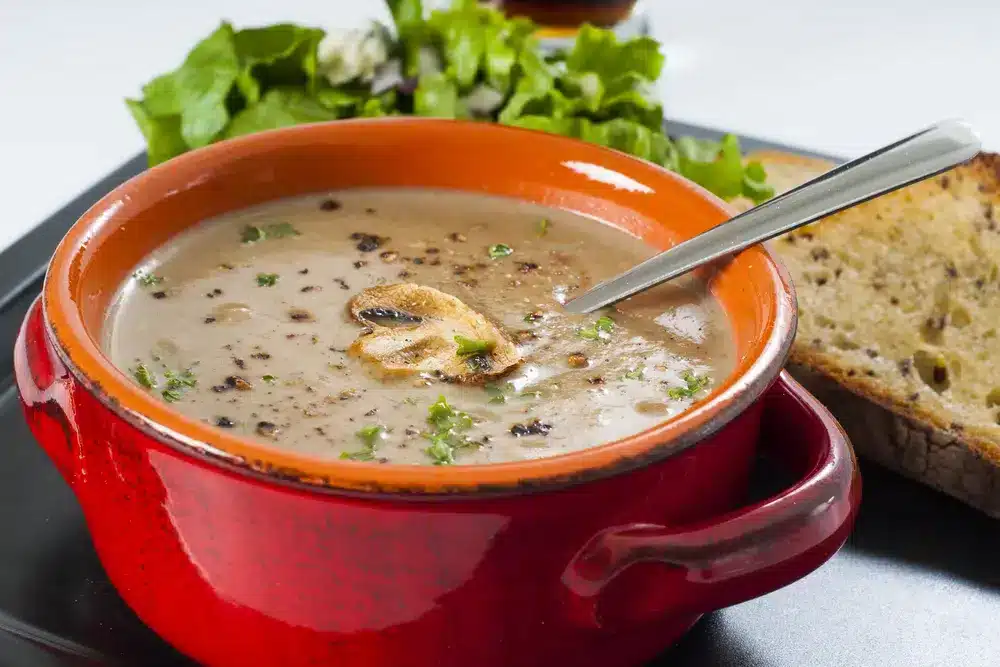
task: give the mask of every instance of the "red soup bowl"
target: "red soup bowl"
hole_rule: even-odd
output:
[[[102,320],[118,285],[147,253],[201,219],[277,198],[342,188],[384,186],[449,188],[517,198],[598,217],[664,248],[724,221],[730,213],[722,202],[666,170],[614,151],[556,136],[485,124],[412,119],[344,121],[291,128],[220,143],[176,158],[133,179],[107,195],[74,224],[52,258],[42,295],[29,312],[16,344],[16,379],[30,427],[77,496],[105,570],[120,594],[142,620],[182,652],[209,666],[476,667],[626,666],[642,664],[675,641],[705,613],[776,590],[819,567],[846,541],[860,500],[860,482],[850,445],[836,422],[818,402],[780,371],[795,331],[795,301],[789,278],[763,247],[750,248],[705,276],[732,324],[738,361],[735,371],[693,408],[635,436],[552,458],[482,466],[422,467],[315,459],[243,439],[182,415],[146,393],[110,364],[99,344]],[[797,476],[795,484],[765,501],[747,504],[748,477],[761,450]]]

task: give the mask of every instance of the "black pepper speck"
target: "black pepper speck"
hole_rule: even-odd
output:
[[[525,424],[514,424],[510,429],[510,433],[515,437],[522,437],[532,435],[540,435],[544,436],[548,434],[552,427],[550,424],[546,424],[537,419]]]
[[[276,436],[279,431],[277,425],[272,422],[266,421],[259,421],[256,425],[255,431],[259,436],[272,438]]]

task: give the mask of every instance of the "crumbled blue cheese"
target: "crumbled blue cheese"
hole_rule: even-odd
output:
[[[319,46],[318,61],[319,72],[327,78],[331,85],[337,86],[355,80],[367,83],[371,82],[375,76],[377,69],[387,61],[389,54],[389,37],[384,27],[373,22],[369,28],[328,33]]]

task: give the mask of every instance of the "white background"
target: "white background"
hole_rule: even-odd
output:
[[[1000,85],[995,78],[1000,64],[1000,4],[994,0],[763,0],[649,0],[657,37],[663,42],[669,65],[661,85],[669,116],[844,156],[856,155],[944,117],[964,117],[979,130],[987,148],[1000,149]],[[367,18],[383,16],[381,0],[0,0],[0,250],[144,146],[121,100],[137,93],[143,82],[178,65],[190,47],[226,17],[239,26],[291,20],[330,28],[360,26]]]

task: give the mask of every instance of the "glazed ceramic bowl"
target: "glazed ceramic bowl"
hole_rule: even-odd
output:
[[[661,168],[610,150],[560,137],[493,125],[416,119],[344,121],[291,128],[228,141],[182,156],[134,178],[108,195],[77,221],[53,256],[42,295],[28,314],[15,349],[18,386],[31,428],[78,497],[99,556],[112,582],[141,619],[181,651],[208,666],[520,667],[640,665],[674,642],[704,613],[772,591],[817,568],[845,542],[859,501],[860,484],[848,441],[826,410],[780,371],[796,328],[794,296],[786,275],[763,248],[751,248],[705,276],[732,324],[738,352],[737,370],[694,408],[638,435],[571,454],[531,461],[480,466],[424,467],[316,460],[248,441],[183,416],[141,390],[111,365],[97,344],[103,317],[118,284],[145,254],[201,219],[280,197],[360,186],[427,186],[509,196],[597,216],[664,248],[727,219],[727,207],[700,189]],[[763,451],[796,475],[797,482],[769,500],[742,507],[754,458]]]

